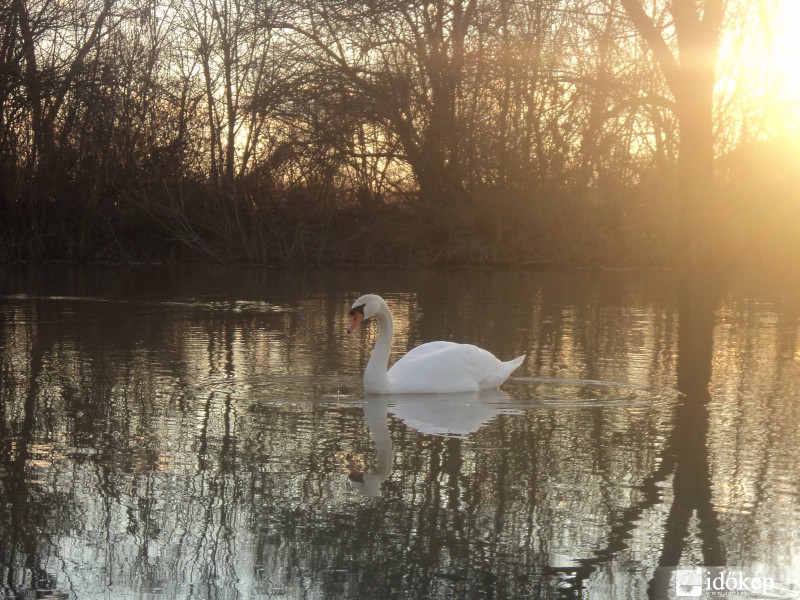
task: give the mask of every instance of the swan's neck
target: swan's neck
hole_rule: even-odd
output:
[[[384,306],[375,316],[377,324],[377,337],[375,345],[364,374],[364,388],[367,393],[387,393],[389,389],[389,382],[387,371],[393,336],[393,319],[388,307]]]

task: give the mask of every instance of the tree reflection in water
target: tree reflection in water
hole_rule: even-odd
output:
[[[718,516],[712,500],[712,487],[708,448],[710,390],[712,369],[715,316],[721,283],[715,277],[701,278],[692,277],[690,282],[684,282],[680,300],[677,375],[677,386],[683,397],[675,410],[675,420],[665,454],[665,464],[673,463],[673,500],[668,514],[659,562],[659,567],[680,566],[691,536],[690,521],[693,516],[697,518],[698,535],[702,550],[702,565],[719,566],[727,564],[721,542]],[[656,578],[650,588],[650,597],[662,597],[669,584]],[[662,570],[658,572],[662,580],[669,571]]]
[[[526,273],[374,278],[398,307],[398,347],[450,335],[508,354],[529,352],[528,372],[497,397],[442,424],[430,422],[426,400],[365,399],[359,395],[364,343],[341,347],[347,304],[359,282],[343,284],[337,276],[264,273],[256,270],[231,275],[214,271],[195,277],[139,272],[115,279],[85,271],[37,279],[31,272],[5,279],[0,312],[0,484],[5,502],[0,505],[0,567],[4,589],[20,594],[52,587],[78,598],[386,597],[576,597],[660,597],[659,565],[758,564],[771,569],[784,586],[796,586],[799,494],[794,475],[800,465],[797,429],[798,286],[695,285],[673,300],[676,285],[663,275],[607,274],[595,280],[583,274]],[[364,483],[347,484],[346,454],[366,457],[358,468]],[[681,397],[652,392],[678,387]]]
[[[673,422],[658,465],[640,484],[641,499],[619,513],[619,518],[612,522],[606,546],[594,551],[591,558],[578,560],[579,568],[561,567],[550,570],[573,574],[576,587],[581,587],[597,569],[628,548],[634,529],[640,526],[644,513],[665,502],[663,490],[666,481],[672,476],[672,497],[667,513],[656,571],[648,587],[648,597],[653,598],[669,598],[670,585],[674,585],[674,567],[683,565],[692,566],[686,552],[691,539],[690,522],[693,516],[697,519],[699,539],[702,551],[700,565],[718,566],[727,564],[721,543],[718,516],[712,502],[712,486],[707,445],[709,422],[708,412],[712,367],[715,312],[720,291],[720,282],[715,278],[698,279],[687,275],[680,287],[677,352],[677,388],[681,397],[675,408]]]

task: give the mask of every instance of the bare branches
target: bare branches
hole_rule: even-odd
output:
[[[586,215],[589,207],[607,210],[609,227],[622,227],[635,204],[658,216],[651,200],[634,203],[637,187],[670,176],[689,135],[678,135],[679,126],[711,138],[715,48],[723,28],[742,27],[745,20],[725,20],[727,0],[569,0],[434,0],[425,2],[274,0],[76,0],[70,3],[11,0],[0,8],[3,25],[0,58],[0,175],[9,183],[0,192],[0,208],[15,224],[15,252],[20,256],[91,255],[107,228],[117,248],[125,230],[152,227],[171,244],[178,238],[195,251],[224,260],[265,260],[271,255],[315,256],[309,232],[319,218],[321,245],[330,250],[336,214],[400,206],[426,211],[440,243],[455,247],[465,228],[480,228],[484,248],[507,246],[504,220],[524,214],[529,231],[559,232],[558,209]],[[728,96],[717,107],[717,120],[746,106]],[[285,240],[284,224],[304,241]],[[515,238],[529,243],[536,235],[520,233]],[[713,152],[697,163],[713,164]],[[438,248],[431,256],[454,256]]]
[[[645,40],[656,58],[673,93],[680,88],[679,71],[680,67],[676,59],[655,22],[645,11],[640,0],[620,0],[630,18]],[[676,5],[682,4],[679,0]]]

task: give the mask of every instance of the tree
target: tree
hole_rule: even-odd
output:
[[[309,59],[321,67],[320,79],[329,84],[328,94],[338,97],[363,119],[379,124],[402,145],[406,161],[415,175],[421,198],[443,200],[457,198],[464,186],[462,93],[465,76],[467,37],[476,17],[477,0],[447,2],[440,0],[424,3],[399,3],[388,0],[377,2],[332,7],[327,3],[308,3],[305,15],[298,21],[280,24],[306,38],[317,49]]]
[[[679,126],[678,164],[680,199],[682,215],[682,239],[693,264],[708,264],[712,257],[713,244],[708,242],[713,218],[714,188],[714,162],[713,97],[719,41],[725,9],[725,0],[675,0],[668,5],[677,51],[675,55],[663,28],[645,11],[641,0],[621,0],[624,9],[652,52],[672,93]]]

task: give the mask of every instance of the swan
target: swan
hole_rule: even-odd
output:
[[[509,361],[502,362],[489,352],[474,345],[442,341],[429,342],[414,348],[401,358],[387,371],[394,329],[392,314],[384,300],[379,295],[369,294],[360,297],[354,302],[349,314],[353,318],[347,331],[352,334],[364,320],[375,318],[378,329],[376,343],[364,373],[364,391],[369,394],[438,394],[468,392],[498,388],[524,360],[525,354]]]

